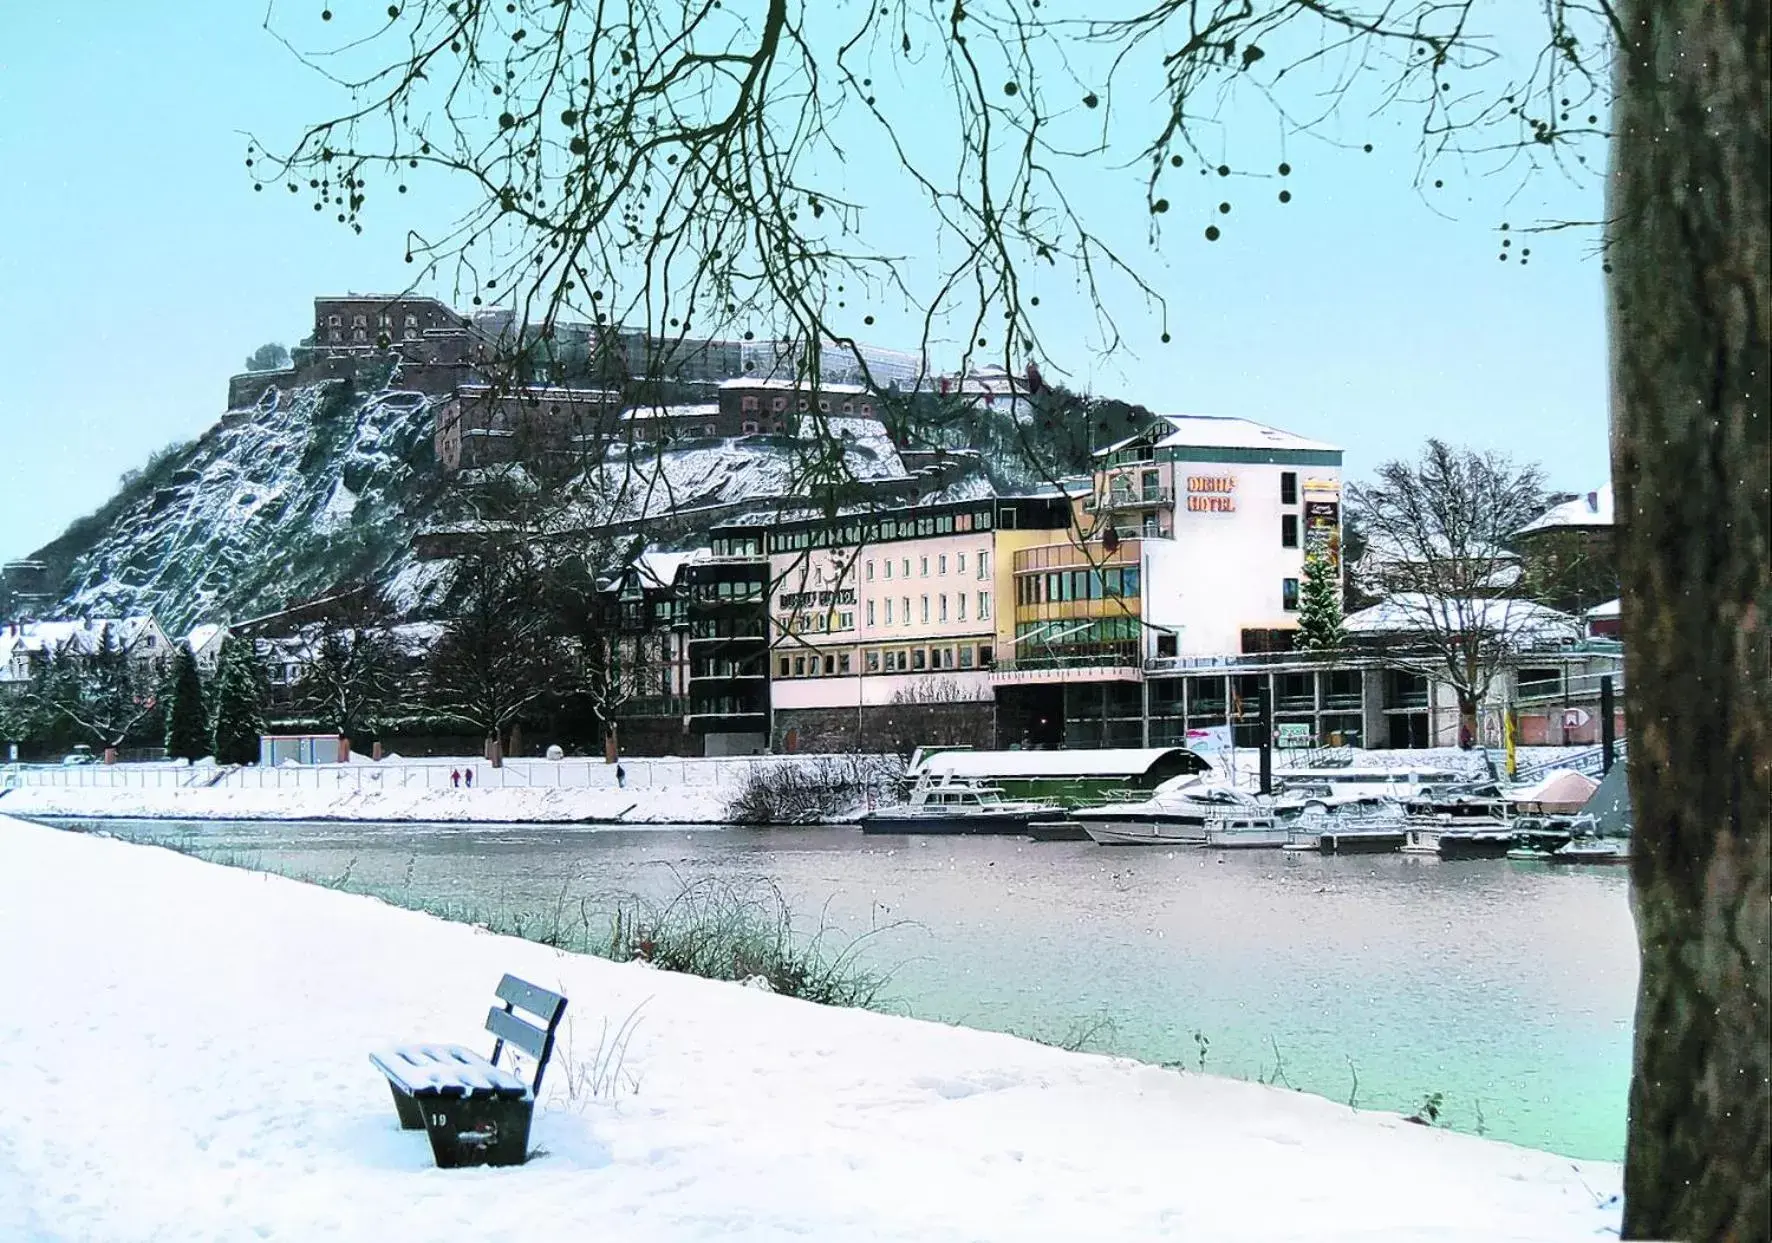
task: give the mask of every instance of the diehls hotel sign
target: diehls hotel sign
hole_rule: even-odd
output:
[[[1189,512],[1228,513],[1236,511],[1236,477],[1229,475],[1188,475],[1186,481],[1186,507]]]

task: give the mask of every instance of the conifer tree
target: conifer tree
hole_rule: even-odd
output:
[[[201,681],[195,657],[186,641],[176,649],[165,699],[167,704],[165,744],[169,757],[195,760],[207,755],[210,741]]]
[[[264,710],[268,695],[268,686],[251,640],[229,636],[223,642],[216,685],[212,735],[214,758],[221,763],[245,764],[257,761],[260,737],[264,726]]]
[[[1316,547],[1307,551],[1299,607],[1299,646],[1305,651],[1326,652],[1338,650],[1345,645],[1346,635],[1343,626],[1341,590],[1335,563],[1325,547]]]

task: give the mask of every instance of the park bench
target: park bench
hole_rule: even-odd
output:
[[[369,1059],[386,1076],[403,1129],[427,1131],[438,1168],[451,1168],[483,1164],[498,1166],[522,1164],[526,1159],[532,1114],[567,999],[507,974],[495,990],[503,1006],[490,1009],[484,1027],[496,1038],[490,1060],[459,1045],[413,1043],[373,1052]],[[535,1060],[534,1078],[529,1084],[497,1063],[507,1044],[523,1050]],[[527,1021],[517,1010],[537,1017],[542,1026]]]

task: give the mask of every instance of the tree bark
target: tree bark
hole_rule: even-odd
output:
[[[1625,1174],[1624,1237],[1691,1240],[1772,1238],[1772,995],[1770,945],[1772,856],[1772,678],[1768,672],[1772,483],[1769,479],[1769,219],[1772,215],[1772,102],[1767,0],[1628,0],[1624,9],[1609,206],[1613,461],[1620,540],[1630,778],[1635,817],[1633,900],[1642,953]]]

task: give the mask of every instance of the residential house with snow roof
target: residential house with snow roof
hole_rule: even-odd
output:
[[[85,658],[95,654],[108,639],[127,652],[134,663],[147,672],[165,672],[172,650],[165,632],[151,615],[137,615],[121,618],[91,618],[11,622],[0,628],[0,683],[19,689],[33,682],[51,657]]]
[[[1609,484],[1581,495],[1565,496],[1517,533],[1514,540],[1524,560],[1527,578],[1541,597],[1577,613],[1619,596],[1619,587],[1613,491]]]

